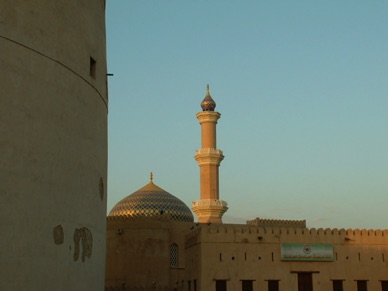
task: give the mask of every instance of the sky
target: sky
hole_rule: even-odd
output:
[[[195,151],[201,147],[199,123],[195,116],[205,95],[207,83],[221,115],[217,125],[217,146],[225,155],[220,167],[220,199],[228,202],[229,209],[222,218],[225,223],[241,223],[256,218],[306,220],[309,228],[331,228],[388,229],[388,0],[356,1],[259,1],[255,0],[233,1],[228,0],[166,1],[132,0],[128,1],[107,1],[106,16],[108,72],[115,75],[109,78],[109,122],[108,211],[122,199],[148,183],[150,172],[154,172],[154,183],[180,199],[190,207],[192,202],[199,199],[199,167],[194,159]]]

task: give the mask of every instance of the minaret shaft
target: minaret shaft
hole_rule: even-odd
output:
[[[200,166],[200,182],[201,200],[206,199],[219,199],[219,174],[218,167],[219,166],[207,164],[209,165],[204,165]]]
[[[201,132],[202,148],[216,148],[216,123],[207,122],[201,124]]]

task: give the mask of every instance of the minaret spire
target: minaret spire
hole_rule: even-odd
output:
[[[201,126],[201,134],[202,148],[196,152],[195,158],[200,168],[200,200],[193,202],[192,210],[196,213],[199,222],[208,223],[206,222],[218,223],[222,223],[222,216],[228,209],[226,201],[219,200],[219,166],[224,157],[222,151],[216,148],[216,128],[217,120],[220,118],[221,114],[215,111],[216,104],[210,94],[209,85],[207,85],[207,90],[206,95],[201,104],[202,112],[197,113],[196,117],[199,121]]]

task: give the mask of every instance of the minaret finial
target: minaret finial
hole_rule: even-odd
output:
[[[210,94],[210,88],[209,84],[207,84],[207,88],[206,95],[201,104],[201,107],[203,111],[214,111],[216,104],[212,98]]]
[[[153,180],[153,172],[150,172],[150,182],[154,181]]]

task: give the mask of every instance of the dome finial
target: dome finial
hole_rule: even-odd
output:
[[[206,95],[202,102],[201,103],[201,107],[203,111],[214,111],[215,107],[216,107],[216,103],[215,102],[212,98],[210,94],[210,87],[208,83],[207,85],[207,90]]]
[[[150,182],[154,181],[153,180],[153,172],[150,172]]]

